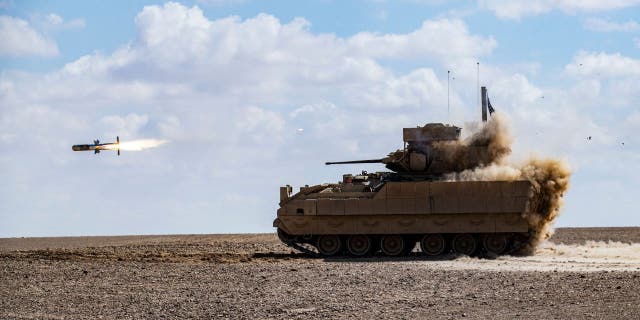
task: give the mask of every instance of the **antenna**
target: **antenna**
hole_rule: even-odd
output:
[[[480,105],[480,86],[479,81],[480,65],[478,60],[477,65],[477,107],[481,106]]]
[[[447,74],[447,112],[447,122],[449,122],[450,104],[450,72],[448,69]]]

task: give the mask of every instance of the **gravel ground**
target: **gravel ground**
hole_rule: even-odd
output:
[[[0,239],[0,319],[40,319],[241,318],[265,319],[376,318],[403,319],[416,318],[469,319],[555,319],[583,318],[604,319],[638,319],[640,306],[640,228],[588,228],[584,229],[559,229],[551,243],[545,243],[534,257],[503,257],[493,260],[451,256],[432,261],[419,256],[397,259],[378,257],[363,259],[338,258],[330,259],[311,258],[292,253],[271,234],[253,235],[201,235]]]

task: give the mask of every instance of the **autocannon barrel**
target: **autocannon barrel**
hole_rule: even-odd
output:
[[[355,160],[351,161],[331,162],[326,162],[325,165],[342,164],[352,164],[371,163],[383,163],[383,160],[385,159],[370,159],[366,160]]]

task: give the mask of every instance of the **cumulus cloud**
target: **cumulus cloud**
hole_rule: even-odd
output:
[[[388,71],[374,60],[381,58],[401,59],[414,58],[452,59],[489,54],[496,46],[494,38],[471,35],[461,20],[440,19],[426,22],[417,30],[406,34],[376,34],[363,32],[348,38],[339,38],[330,34],[315,35],[309,31],[309,22],[301,18],[297,18],[284,25],[274,17],[264,14],[242,21],[237,16],[212,21],[206,18],[198,7],[188,8],[176,3],[168,3],[163,6],[147,6],[136,18],[138,36],[133,45],[117,52],[111,57],[87,56],[69,65],[67,69],[71,72],[77,73],[85,71],[108,72],[147,79],[174,80],[185,75],[198,79],[225,78],[221,85],[249,84],[256,89],[275,90],[285,89],[282,85],[291,81],[303,81],[307,83],[323,83],[375,81],[388,77]],[[254,86],[265,81],[269,82],[268,87]],[[126,71],[135,69],[135,73]]]
[[[640,5],[640,0],[613,0],[609,1],[591,0],[542,0],[520,1],[496,0],[482,0],[479,5],[494,12],[497,17],[507,19],[519,19],[526,16],[533,16],[550,12],[556,10],[566,13],[573,14],[577,12],[594,12],[607,11],[632,7]]]
[[[138,137],[139,131],[148,123],[149,119],[148,115],[140,115],[133,113],[125,116],[112,115],[101,118],[100,121],[105,128],[106,135],[113,137],[114,136],[119,135],[126,139],[134,138]]]
[[[422,107],[426,109],[431,108],[446,101],[446,84],[441,81],[431,69],[417,69],[406,75],[400,77],[392,78],[384,82],[349,93],[349,98],[352,104],[359,105],[364,108],[397,108],[404,107],[417,108]]]
[[[0,39],[2,39],[2,43],[0,43],[0,55],[11,56],[38,55],[36,56],[54,56],[58,54],[58,48],[55,42],[37,31],[26,21],[21,19],[8,16],[0,16]]]
[[[198,7],[187,7],[171,2],[161,6],[147,6],[136,16],[137,34],[136,40],[109,54],[97,53],[81,57],[46,77],[12,79],[11,83],[29,83],[29,91],[23,85],[16,88],[24,99],[31,98],[38,101],[58,101],[66,105],[101,106],[116,103],[148,104],[159,100],[168,101],[190,97],[190,102],[200,106],[204,100],[224,104],[236,104],[239,99],[246,105],[293,103],[299,105],[308,103],[307,97],[317,97],[327,93],[335,100],[365,108],[429,107],[446,100],[442,93],[443,84],[432,69],[416,70],[406,75],[396,75],[380,63],[378,59],[403,59],[424,58],[444,62],[461,61],[488,54],[497,46],[494,38],[472,35],[460,19],[440,19],[425,21],[419,29],[405,34],[385,34],[359,33],[349,38],[340,38],[330,34],[315,34],[309,31],[309,21],[299,18],[283,24],[273,16],[262,14],[244,21],[236,17],[208,20]],[[185,115],[173,115],[179,118]]]
[[[419,29],[407,34],[401,35],[392,34],[384,35],[368,33],[359,33],[349,39],[349,46],[365,54],[375,57],[408,58],[418,58],[428,56],[434,56],[443,60],[462,57],[475,57],[485,55],[493,51],[497,45],[496,39],[472,35],[468,31],[464,22],[458,19],[440,19],[436,20],[425,21]]]
[[[640,60],[624,56],[619,53],[607,53],[603,52],[597,53],[583,51],[577,54],[574,58],[572,63],[568,64],[565,68],[566,72],[571,75],[589,76],[610,77],[640,76]]]
[[[328,113],[333,112],[337,109],[334,103],[328,102],[320,102],[322,103],[310,104],[306,104],[294,110],[289,114],[291,118],[296,118],[302,115],[308,114],[323,113]]]
[[[268,111],[258,107],[252,106],[254,107],[248,107],[242,112],[244,113],[241,120],[236,123],[237,128],[242,131],[247,133],[249,138],[255,142],[263,142],[268,141],[273,142],[281,139],[280,133],[282,132],[285,124],[281,116],[277,112]]]

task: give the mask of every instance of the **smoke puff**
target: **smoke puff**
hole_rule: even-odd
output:
[[[452,141],[438,142],[433,145],[438,154],[442,155],[445,167],[457,172],[491,164],[499,162],[511,153],[511,148],[512,140],[508,124],[506,117],[498,113],[494,113],[491,119],[481,127],[479,131],[475,133],[470,137],[461,141]]]

